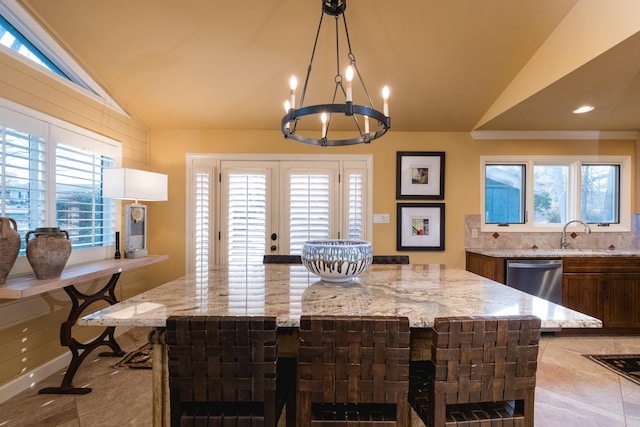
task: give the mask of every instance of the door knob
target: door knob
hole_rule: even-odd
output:
[[[271,252],[272,251],[276,251],[277,250],[277,246],[273,245],[270,247]]]
[[[270,237],[272,241],[278,240],[277,239],[277,235],[276,233],[272,233]]]

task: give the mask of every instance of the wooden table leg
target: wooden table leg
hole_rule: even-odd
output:
[[[73,377],[84,360],[95,348],[106,345],[113,351],[100,353],[101,356],[123,357],[125,353],[116,342],[114,335],[115,327],[108,327],[95,339],[88,343],[81,343],[72,337],[72,328],[88,306],[98,301],[105,301],[112,305],[118,303],[114,291],[121,273],[115,273],[104,287],[92,295],[86,295],[76,289],[74,285],[64,287],[64,291],[70,296],[72,307],[66,321],[60,326],[60,344],[68,347],[72,354],[72,359],[63,379],[61,386],[57,387],[49,387],[39,390],[39,394],[86,394],[91,392],[92,388],[79,388],[72,385]]]
[[[166,328],[156,328],[149,333],[148,341],[153,347],[152,353],[153,369],[153,427],[170,427],[170,413],[168,377],[168,363],[167,348],[165,338],[166,332]]]

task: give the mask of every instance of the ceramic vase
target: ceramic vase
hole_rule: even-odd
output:
[[[68,260],[71,253],[71,245],[68,232],[55,227],[47,227],[45,228],[36,228],[36,230],[27,232],[25,239],[27,244],[26,251],[28,260],[38,280],[59,278]]]
[[[17,222],[12,218],[6,218],[2,217],[0,220],[0,284],[4,284],[8,275],[14,264],[20,249],[21,239],[17,230]]]

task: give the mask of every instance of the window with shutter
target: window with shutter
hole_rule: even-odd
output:
[[[31,269],[24,258],[26,233],[39,227],[58,227],[68,232],[73,249],[69,264],[112,256],[117,222],[114,200],[102,198],[102,173],[105,168],[110,168],[120,161],[121,146],[118,142],[0,98],[0,183],[1,215],[15,219],[22,238],[21,255],[15,264],[12,274],[26,273]]]
[[[56,225],[69,233],[69,238],[75,250],[85,248],[101,246],[114,241],[115,225],[114,200],[102,198],[102,173],[104,168],[113,168],[115,159],[86,150],[82,150],[62,144],[58,144],[56,150]]]

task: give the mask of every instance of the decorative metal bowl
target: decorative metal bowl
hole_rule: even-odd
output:
[[[370,242],[357,240],[346,240],[329,239],[323,240],[308,241],[304,243],[302,251],[302,264],[312,273],[320,276],[322,280],[330,282],[346,282],[365,271],[372,264],[372,246]]]

